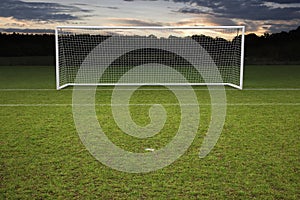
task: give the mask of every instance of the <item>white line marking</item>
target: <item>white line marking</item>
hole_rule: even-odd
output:
[[[246,88],[242,90],[251,91],[300,91],[300,88]]]
[[[217,105],[238,106],[300,106],[300,103],[230,103],[226,104],[214,104]],[[0,104],[0,107],[64,107],[73,106],[73,104]],[[150,106],[154,104],[93,104],[74,104],[77,106]],[[181,105],[177,103],[171,104],[173,103],[170,103],[166,104],[161,104],[164,106],[210,106],[213,104],[202,103],[204,104],[181,104]]]
[[[19,89],[15,88],[9,89],[5,89],[1,88],[0,91],[56,91],[56,89],[37,89],[39,88],[33,89],[28,89],[30,88],[26,89]],[[70,90],[68,89],[67,89],[65,90]]]
[[[245,88],[242,90],[240,90],[232,88],[226,88],[226,90],[231,91],[300,91],[300,88]],[[26,88],[22,89],[14,88],[10,89],[0,88],[0,91],[58,91],[55,89],[50,89],[44,88],[46,89],[38,88],[34,89]],[[137,90],[153,91],[159,90],[158,91],[170,90],[166,88],[141,88]],[[194,91],[201,90],[208,91],[208,88],[193,88],[195,89],[182,88],[178,87],[180,88],[174,88],[174,90],[196,90]],[[97,91],[102,91],[100,90],[106,91],[110,91],[115,89],[113,88],[97,88]],[[69,88],[71,89],[63,89],[58,92],[65,91],[72,91],[73,89]],[[122,89],[117,89],[120,90],[133,90],[129,88],[124,88]],[[75,89],[78,90],[95,90],[86,88],[84,89]],[[223,90],[221,89],[211,89],[214,90]]]

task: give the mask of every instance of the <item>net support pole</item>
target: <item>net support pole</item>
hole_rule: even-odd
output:
[[[243,87],[243,82],[244,66],[244,51],[245,35],[245,26],[242,27],[241,44],[241,53],[240,68],[240,84],[239,89],[241,89],[242,91]]]
[[[56,89],[59,90],[60,88],[59,70],[59,52],[58,37],[58,28],[56,28],[55,31],[55,41],[56,55],[55,53],[56,61]]]

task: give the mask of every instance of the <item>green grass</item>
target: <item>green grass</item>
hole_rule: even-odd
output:
[[[233,90],[229,88],[226,92],[228,105],[225,125],[217,144],[207,157],[199,159],[198,154],[210,120],[209,93],[202,87],[195,87],[200,106],[201,114],[200,126],[195,139],[187,152],[172,164],[160,170],[144,174],[133,174],[117,171],[98,162],[86,149],[79,139],[72,116],[72,90],[68,88],[59,91],[55,91],[55,67],[0,67],[0,195],[0,199],[150,199],[300,199],[300,193],[300,100],[300,66],[247,66],[245,70],[245,90]],[[139,90],[134,93],[130,103],[136,104],[163,103],[169,115],[162,132],[151,138],[143,140],[134,138],[124,134],[113,120],[110,104],[111,90],[97,89],[96,102],[104,105],[96,107],[97,117],[104,131],[113,142],[124,149],[136,152],[143,152],[146,147],[160,148],[167,144],[175,134],[180,120],[180,107],[169,104],[178,102],[170,91]],[[149,106],[130,105],[133,120],[138,124],[145,125],[150,122],[148,115]],[[52,90],[26,90],[35,88]],[[260,90],[267,87],[272,90]]]

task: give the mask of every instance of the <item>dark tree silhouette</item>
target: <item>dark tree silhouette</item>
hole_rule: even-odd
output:
[[[272,34],[265,34],[262,36],[258,36],[254,34],[250,34],[246,36],[245,47],[245,55],[246,63],[251,64],[300,64],[300,26],[296,29],[288,32],[284,32]]]
[[[254,34],[249,34],[245,36],[245,58],[246,64],[300,64],[300,26],[295,30],[285,32],[270,34],[265,34],[261,36],[258,36]],[[6,33],[0,33],[0,57],[44,56],[55,56],[55,44],[54,40],[55,38],[53,34],[24,34],[14,33],[10,34]],[[202,35],[195,35],[191,37],[201,44],[208,51],[221,45],[226,45],[227,49],[234,48],[234,43],[239,40],[230,41],[220,38],[213,38]],[[84,40],[87,35],[81,35],[79,36],[72,36],[73,38],[66,38],[70,44],[78,39]],[[69,49],[69,53],[75,56],[85,56],[75,48],[73,49]],[[106,39],[104,36],[95,36],[99,41]],[[223,52],[221,48],[219,51],[225,55],[229,52]],[[223,56],[219,57],[219,62],[223,62],[221,58]]]
[[[24,34],[14,33],[12,34],[0,33],[0,57],[21,56],[53,56],[55,52],[54,51],[55,47],[54,39],[54,35],[52,34]]]

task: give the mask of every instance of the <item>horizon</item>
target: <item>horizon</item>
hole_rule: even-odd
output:
[[[257,35],[262,35],[266,33],[278,33],[284,31],[296,30],[300,24],[300,3],[296,0],[292,0],[284,2],[277,0],[268,1],[242,0],[238,2],[240,3],[229,1],[208,2],[200,0],[101,0],[103,1],[89,0],[85,1],[79,0],[66,0],[62,2],[59,0],[2,0],[0,3],[0,32],[11,33],[15,32],[20,33],[33,33],[38,34],[49,33],[53,33],[56,26],[148,26],[246,26],[246,34],[254,33]]]

